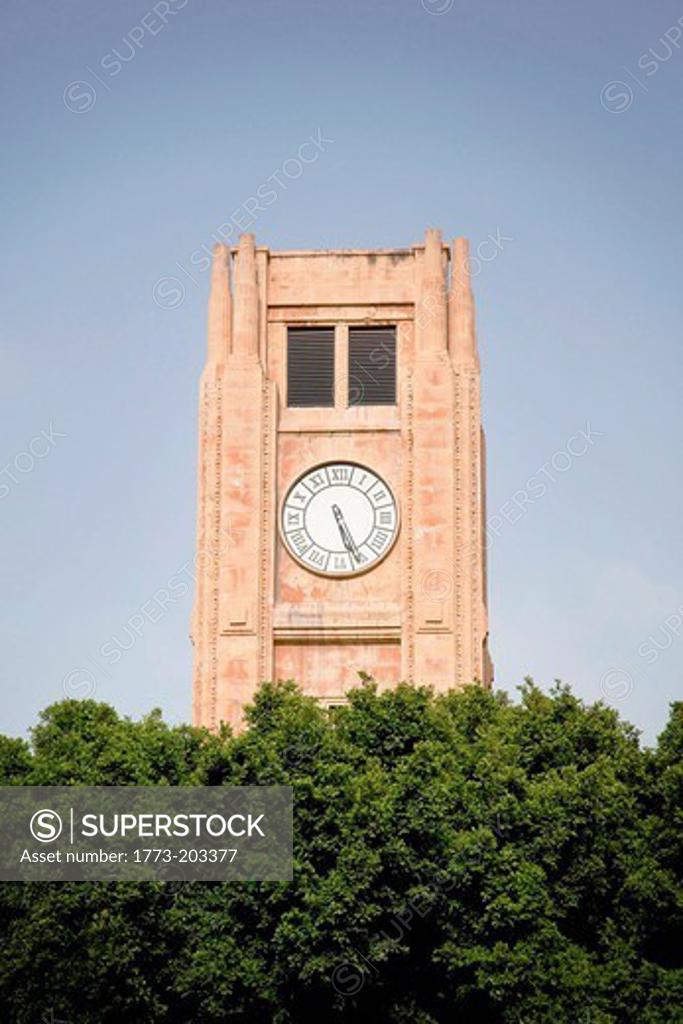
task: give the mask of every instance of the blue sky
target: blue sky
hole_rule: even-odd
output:
[[[483,259],[475,280],[489,450],[490,584],[492,643],[498,686],[511,690],[529,673],[545,687],[559,676],[589,701],[603,697],[653,739],[666,719],[668,702],[681,697],[683,650],[680,436],[681,218],[683,7],[673,2],[446,0],[322,3],[299,0],[176,0],[93,5],[81,0],[5,0],[0,57],[2,86],[2,412],[0,488],[4,596],[2,733],[23,734],[41,708],[65,695],[93,695],[134,716],[160,705],[171,722],[189,719],[191,653],[188,634],[194,537],[197,384],[204,355],[208,276],[190,258],[276,172],[285,185],[249,226],[271,248],[384,247],[418,242],[428,224],[468,237]],[[99,654],[172,579],[174,598],[157,622],[144,621],[133,644],[113,666]],[[288,161],[317,132],[328,142],[298,178]]]

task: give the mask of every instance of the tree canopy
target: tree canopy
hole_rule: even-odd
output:
[[[3,1020],[24,1024],[50,1019],[85,1024],[218,1024],[226,1021],[427,1024],[460,1021],[488,1024],[666,1024],[683,1021],[683,704],[673,706],[669,724],[653,750],[640,747],[637,732],[603,704],[587,706],[559,684],[549,695],[527,682],[517,702],[474,686],[440,696],[408,684],[380,694],[371,682],[351,692],[348,707],[325,710],[290,683],[261,686],[243,735],[166,725],[157,711],[135,723],[96,701],[64,701],[43,711],[29,743],[0,736],[2,785],[195,785],[290,784],[295,794],[295,865],[292,883],[6,883],[0,887],[0,1006]]]

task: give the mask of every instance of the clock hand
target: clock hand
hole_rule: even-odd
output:
[[[332,504],[332,511],[337,522],[342,541],[347,550],[359,564],[361,561],[361,557],[357,547],[354,542],[341,510],[337,504]]]

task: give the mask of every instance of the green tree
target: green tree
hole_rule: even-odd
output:
[[[683,706],[676,707],[655,751],[640,748],[636,731],[603,705],[586,706],[560,684],[548,695],[528,682],[518,703],[475,687],[436,697],[428,690],[404,685],[380,695],[372,682],[352,691],[348,706],[327,713],[290,683],[263,685],[249,714],[249,726],[241,736],[165,725],[157,712],[136,723],[95,702],[65,701],[44,711],[28,745],[5,739],[0,742],[0,762],[5,784],[291,784],[295,802],[295,874],[293,883],[8,884],[2,887],[0,993],[4,1021],[29,1024],[47,1014],[81,1024],[214,1024],[231,1020],[293,1024],[310,1021],[438,1024],[455,1020],[496,1024],[670,1024],[682,1020]]]

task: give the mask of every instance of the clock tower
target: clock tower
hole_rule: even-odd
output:
[[[255,246],[253,235],[242,235],[237,248],[215,246],[209,303],[208,352],[200,388],[196,597],[191,628],[194,647],[193,720],[214,729],[223,720],[238,728],[260,681],[291,678],[324,705],[340,704],[364,672],[385,689],[403,680],[444,690],[474,682],[491,686],[486,593],[484,440],[480,417],[480,373],[466,240],[444,244],[438,231],[429,229],[423,243],[406,249],[275,251]]]

